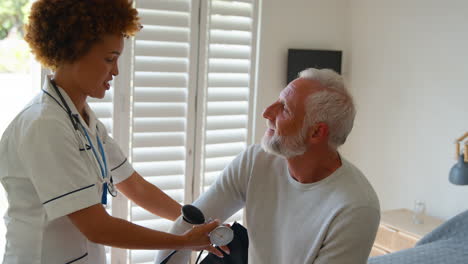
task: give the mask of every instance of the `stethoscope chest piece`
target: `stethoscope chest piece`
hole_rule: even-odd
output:
[[[111,196],[116,197],[118,192],[117,191],[116,187],[115,186],[112,182],[111,180],[108,184],[108,190],[110,195],[111,193]]]

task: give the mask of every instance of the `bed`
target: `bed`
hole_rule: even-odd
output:
[[[403,250],[385,255],[369,258],[368,264],[414,264],[418,263],[427,264],[468,264],[468,210],[447,221],[437,228],[425,236],[418,242],[414,248]]]

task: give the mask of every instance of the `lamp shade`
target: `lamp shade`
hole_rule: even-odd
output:
[[[464,156],[463,154],[459,156],[458,161],[450,170],[449,179],[450,182],[456,185],[468,185],[468,163],[464,161]]]

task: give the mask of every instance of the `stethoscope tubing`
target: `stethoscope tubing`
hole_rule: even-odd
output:
[[[97,134],[96,137],[102,159],[103,162],[101,163],[96,150],[86,130],[80,122],[77,123],[80,125],[81,129],[85,136],[93,153],[96,160],[99,166],[103,180],[104,180],[103,185],[102,200],[102,204],[107,204],[107,200],[108,184],[105,180],[108,179],[108,175],[106,159],[105,154],[102,147],[102,144]]]
[[[108,172],[107,161],[104,149],[100,139],[98,135],[96,135],[99,151],[101,155],[102,163],[98,156],[96,149],[86,129],[81,122],[77,116],[73,115],[69,107],[56,85],[53,79],[49,81],[58,95],[63,105],[64,110],[66,111],[77,135],[83,145],[85,152],[87,143],[92,150],[94,157],[94,159],[100,172],[102,177],[103,187],[102,197],[101,200],[102,204],[107,205],[107,193],[114,197],[117,195],[113,186],[108,186],[113,184],[112,176],[109,177]],[[60,105],[60,104],[56,99],[55,101]],[[48,92],[47,94],[53,98]]]

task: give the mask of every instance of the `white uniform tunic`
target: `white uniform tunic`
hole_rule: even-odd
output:
[[[6,130],[0,142],[0,179],[6,191],[9,205],[8,209],[4,217],[7,229],[5,253],[3,263],[13,264],[56,263],[84,263],[101,264],[106,262],[103,246],[92,243],[72,224],[67,215],[76,211],[101,203],[103,186],[101,172],[88,143],[81,141],[70,120],[59,97],[47,79],[42,90],[13,121]],[[85,110],[89,117],[89,126],[79,117],[82,124],[86,129],[101,160],[96,135],[101,140],[107,160],[108,173],[113,176],[114,185],[130,177],[134,170],[114,140],[108,136],[105,127],[96,117],[92,110],[86,105]],[[64,90],[59,89],[73,114],[78,114],[76,108]]]

